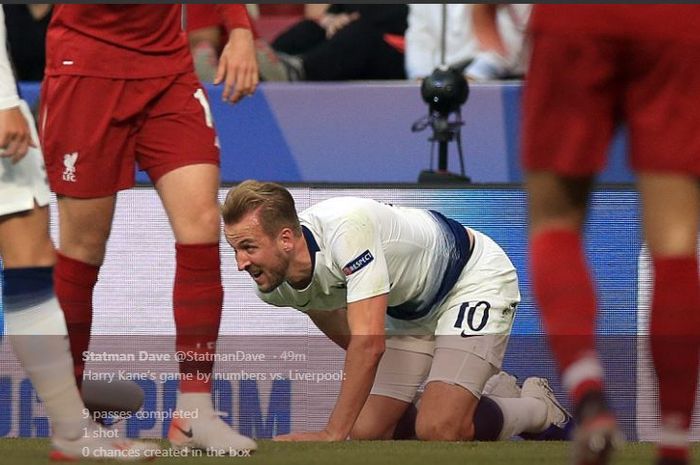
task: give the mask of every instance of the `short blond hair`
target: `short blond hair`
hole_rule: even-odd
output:
[[[287,189],[277,183],[252,180],[246,180],[229,190],[222,208],[222,215],[224,224],[229,225],[235,224],[250,212],[257,211],[262,228],[270,236],[274,236],[285,227],[289,227],[297,234],[301,234],[301,228],[297,214],[293,197]]]

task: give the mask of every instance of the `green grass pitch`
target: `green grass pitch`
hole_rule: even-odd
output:
[[[259,442],[259,450],[251,457],[161,457],[152,463],[160,464],[194,465],[220,463],[235,463],[249,465],[321,465],[335,464],[354,465],[444,465],[450,464],[473,465],[569,464],[569,443],[563,442],[509,441],[490,443],[429,443],[413,441],[349,441],[337,443],[279,443],[264,440]],[[0,439],[0,463],[10,465],[18,464],[35,465],[48,463],[49,441],[45,439],[8,439]],[[652,463],[653,447],[648,443],[627,443],[616,456],[611,465],[643,465]],[[696,456],[700,447],[694,447]],[[86,461],[79,463],[106,463]],[[165,440],[161,446],[167,447]]]

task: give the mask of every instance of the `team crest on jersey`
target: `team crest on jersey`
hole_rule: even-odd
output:
[[[348,276],[363,268],[374,260],[373,256],[369,250],[366,250],[356,258],[352,260],[344,266],[342,270],[345,275]]]
[[[71,182],[76,182],[76,169],[75,165],[77,161],[78,156],[78,152],[72,152],[74,153],[65,154],[63,159],[64,169],[62,177],[64,181]]]

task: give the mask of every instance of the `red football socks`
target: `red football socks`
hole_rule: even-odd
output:
[[[698,282],[698,265],[696,257],[654,257],[654,287],[650,322],[651,350],[659,386],[659,401],[661,416],[661,439],[658,450],[659,456],[684,460],[688,459],[688,431],[696,394],[698,371],[700,340],[700,286]]]
[[[91,265],[65,256],[57,252],[57,260],[54,270],[54,283],[55,293],[64,313],[69,337],[76,381],[80,388],[84,369],[83,352],[87,350],[89,345],[93,310],[92,301],[94,288],[97,282],[100,267]]]
[[[565,229],[550,229],[538,233],[531,238],[530,247],[530,261],[532,285],[553,354],[559,365],[563,380],[575,403],[591,390],[600,390],[602,386],[602,369],[595,353],[594,329],[597,304],[593,284],[585,259],[580,235],[577,231]]]
[[[181,392],[209,392],[210,388],[214,354],[215,354],[223,301],[223,291],[221,279],[219,243],[190,245],[176,244],[176,270],[173,297],[173,302],[176,331],[176,350],[183,352],[186,356],[180,363],[181,380],[179,388]]]

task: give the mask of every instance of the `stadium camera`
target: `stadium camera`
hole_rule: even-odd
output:
[[[418,120],[412,127],[413,132],[421,131],[430,126],[432,130],[432,135],[429,139],[431,143],[431,169],[422,171],[419,176],[418,182],[429,183],[467,183],[471,181],[465,174],[460,131],[463,122],[461,116],[461,106],[467,101],[469,94],[469,87],[466,79],[463,74],[463,66],[440,66],[433,71],[430,76],[424,79],[421,86],[421,94],[424,101],[428,104],[429,110],[428,115]],[[448,142],[456,139],[461,171],[460,175],[449,172],[447,168]],[[438,145],[438,167],[437,171],[432,170],[433,160],[433,151],[436,141]],[[449,119],[453,113],[456,118]]]
[[[423,80],[421,87],[421,94],[423,99],[429,106],[430,112],[446,116],[453,112],[457,112],[463,104],[467,101],[469,93],[469,88],[466,80],[461,71],[450,67],[439,67],[434,70],[430,76]]]

